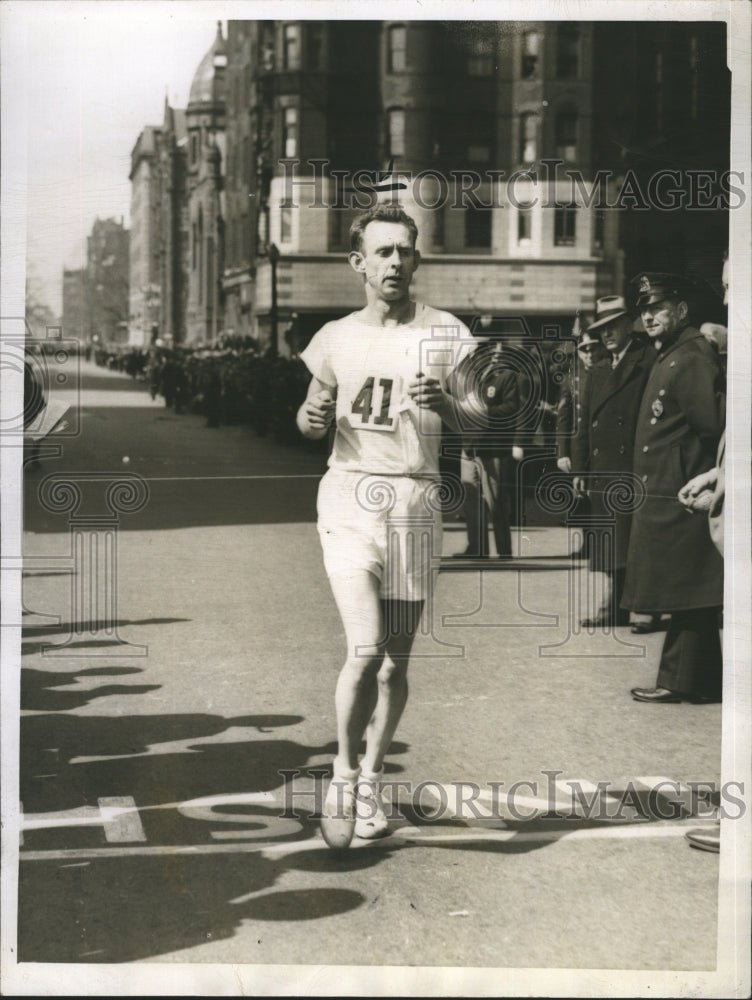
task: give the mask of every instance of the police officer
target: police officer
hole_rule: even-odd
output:
[[[688,480],[715,467],[717,447],[725,424],[725,386],[717,354],[699,330],[689,323],[697,288],[690,279],[672,274],[642,272],[632,279],[645,331],[659,352],[646,385],[636,424],[634,471],[644,485],[645,497],[633,517],[622,606],[635,610],[649,608],[672,614],[662,651],[655,688],[632,688],[633,699],[643,702],[718,701],[721,695],[722,659],[718,625],[723,596],[723,563],[703,520],[689,516],[677,495]]]

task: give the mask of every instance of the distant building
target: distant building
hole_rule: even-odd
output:
[[[213,342],[223,329],[223,296],[221,280],[224,266],[225,216],[223,181],[225,150],[225,75],[227,60],[226,43],[218,23],[216,39],[200,63],[193,80],[185,116],[188,142],[186,177],[187,216],[190,236],[186,309],[186,342]]]
[[[129,322],[129,343],[139,346],[146,346],[159,336],[159,322],[161,313],[160,256],[160,241],[159,228],[161,216],[158,165],[158,149],[162,130],[154,126],[146,126],[139,136],[131,155],[131,210]]]
[[[86,318],[86,269],[63,269],[62,304],[62,315],[63,337],[73,339],[82,344],[90,342],[90,328]]]
[[[88,327],[85,337],[89,342],[96,336],[102,343],[126,343],[128,338],[129,292],[129,234],[121,220],[110,219],[102,220],[97,219],[87,240],[86,291],[86,320]]]
[[[165,99],[163,126],[157,138],[156,172],[155,181],[158,209],[156,240],[157,266],[157,284],[159,288],[159,305],[158,336],[168,343],[183,343],[186,338],[186,314],[188,294],[189,248],[189,233],[186,197],[187,137],[185,111],[171,107]]]

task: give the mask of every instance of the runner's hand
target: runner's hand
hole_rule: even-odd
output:
[[[312,429],[320,430],[328,428],[331,424],[335,414],[335,402],[331,392],[326,389],[308,398],[305,402],[303,408],[306,419]]]
[[[447,397],[438,379],[419,373],[415,379],[408,384],[407,391],[409,396],[419,407],[439,412],[445,408]]]

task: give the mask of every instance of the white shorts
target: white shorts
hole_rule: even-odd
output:
[[[380,598],[418,602],[427,599],[432,592],[441,557],[441,512],[439,496],[440,479],[371,474],[330,469],[321,481],[318,494],[318,528],[327,576],[365,570],[374,574],[380,581]]]

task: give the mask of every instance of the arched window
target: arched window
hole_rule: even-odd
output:
[[[574,162],[577,158],[578,128],[578,114],[575,108],[568,105],[558,111],[555,118],[555,153],[556,157],[567,162]]]

